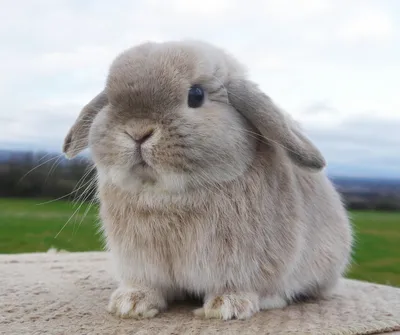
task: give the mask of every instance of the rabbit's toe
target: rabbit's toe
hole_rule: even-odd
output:
[[[165,300],[161,294],[155,290],[139,288],[129,288],[121,287],[114,291],[110,298],[107,310],[111,313],[122,318],[150,318],[154,317],[162,310],[166,308],[166,304]]]
[[[254,314],[259,311],[259,297],[255,294],[250,294],[246,293],[242,294],[238,293],[229,293],[217,296],[214,296],[209,299],[207,299],[203,307],[194,311],[195,315],[209,319],[221,319],[225,320],[236,319],[248,319]]]

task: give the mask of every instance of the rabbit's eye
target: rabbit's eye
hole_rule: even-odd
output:
[[[194,85],[189,89],[188,96],[188,104],[190,108],[197,108],[201,106],[204,100],[204,95],[205,97],[204,90],[198,85]]]

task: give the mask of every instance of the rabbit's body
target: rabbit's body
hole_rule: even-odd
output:
[[[256,293],[263,297],[278,296],[288,302],[299,295],[316,296],[333,286],[347,264],[351,237],[346,212],[338,210],[341,201],[323,174],[309,175],[300,170],[294,175],[290,164],[280,164],[274,170],[276,174],[266,174],[266,166],[274,163],[261,158],[239,179],[219,186],[192,190],[183,194],[172,195],[154,186],[133,195],[110,185],[100,183],[101,212],[109,248],[112,252],[122,282],[135,280],[139,283],[162,289],[171,300],[183,292],[196,294],[200,296],[224,291],[227,286],[239,291]],[[272,153],[273,149],[263,146],[262,150],[268,150]],[[323,205],[324,211],[314,210]]]
[[[322,297],[333,288],[349,262],[352,239],[349,221],[338,194],[326,176],[320,170],[323,165],[323,158],[292,121],[285,117],[244,75],[233,59],[214,48],[192,42],[185,44],[147,44],[122,54],[112,65],[105,93],[101,94],[86,106],[66,141],[65,151],[71,155],[89,142],[97,169],[102,221],[108,248],[111,252],[121,285],[111,297],[109,310],[121,316],[151,317],[167,307],[167,303],[188,293],[204,297],[205,305],[197,314],[227,319],[248,317],[261,309],[282,307],[300,297]],[[196,107],[185,108],[185,88],[198,82],[208,89],[207,101]]]

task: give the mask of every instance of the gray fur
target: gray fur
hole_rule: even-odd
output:
[[[247,318],[262,309],[281,308],[303,296],[328,297],[350,261],[352,241],[351,226],[339,195],[322,170],[325,164],[324,158],[293,120],[277,108],[272,101],[247,78],[244,68],[230,55],[218,48],[203,42],[182,41],[163,43],[146,43],[122,52],[111,65],[104,91],[85,107],[66,139],[64,150],[69,157],[73,157],[88,144],[98,173],[98,189],[104,233],[121,287],[110,298],[109,311],[122,317],[152,317],[168,307],[168,302],[189,293],[204,297],[204,306],[195,314],[203,317],[228,319]],[[192,84],[201,84],[207,92],[204,106],[192,110],[187,104],[187,92]],[[151,132],[152,136],[143,143],[141,150],[133,139]],[[142,157],[147,165],[140,164]]]

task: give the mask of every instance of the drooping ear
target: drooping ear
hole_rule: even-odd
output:
[[[72,159],[82,151],[88,147],[88,140],[89,130],[93,121],[95,117],[98,113],[108,102],[108,100],[105,92],[103,91],[96,96],[87,104],[83,108],[80,113],[78,117],[65,138],[63,146],[63,151],[67,158]]]
[[[265,139],[276,143],[284,148],[292,161],[300,167],[316,170],[320,170],[325,167],[326,163],[324,157],[316,146],[307,138],[295,126],[273,102],[267,95],[260,90],[256,84],[248,80],[242,78],[238,79],[233,78],[226,86],[228,93],[229,100],[233,107],[254,125]]]

